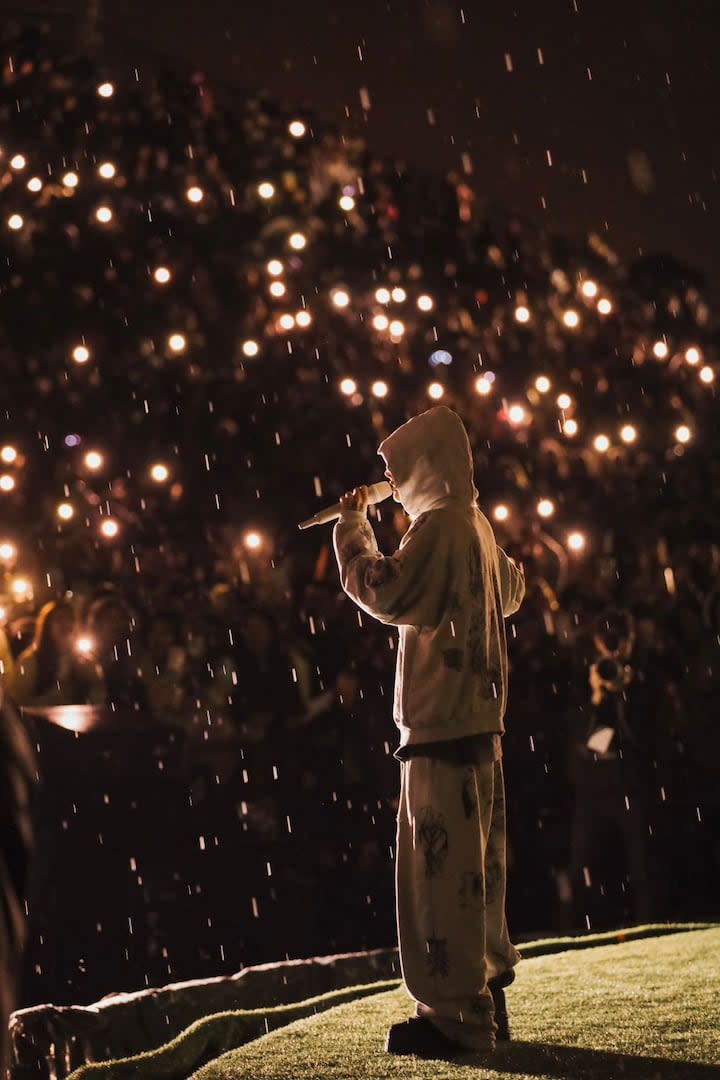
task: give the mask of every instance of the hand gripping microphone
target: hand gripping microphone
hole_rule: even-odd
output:
[[[340,516],[341,512],[340,501],[300,523],[298,527],[302,530],[312,526],[326,523]],[[385,500],[392,494],[392,487],[387,481],[383,481],[368,486],[368,504],[376,504]]]

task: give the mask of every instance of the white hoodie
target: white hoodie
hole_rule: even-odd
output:
[[[393,717],[400,731],[400,746],[442,741],[482,733],[503,732],[507,697],[507,652],[504,618],[517,611],[525,593],[524,574],[497,544],[490,523],[477,506],[471,445],[459,415],[445,406],[437,406],[407,421],[387,437],[378,449],[394,478],[399,499],[412,521],[394,556],[381,555],[371,526],[364,512],[344,513],[334,527],[333,539],[343,590],[366,612],[381,622],[399,627]]]

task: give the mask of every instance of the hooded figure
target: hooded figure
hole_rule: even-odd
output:
[[[446,406],[437,406],[407,421],[384,440],[378,449],[394,479],[397,497],[413,521],[394,556],[384,557],[379,550],[365,513],[344,513],[334,529],[334,545],[344,591],[365,611],[380,621],[400,627],[393,716],[400,732],[400,745],[427,743],[481,733],[503,733],[507,698],[507,654],[504,618],[517,611],[524,595],[524,575],[497,544],[490,523],[477,505],[478,492],[474,484],[472,450],[461,418]]]
[[[497,1037],[509,1038],[501,988],[511,982],[519,955],[510,942],[505,917],[505,810],[501,744],[507,698],[508,666],[504,618],[517,611],[525,593],[524,574],[497,544],[490,523],[478,507],[470,442],[460,416],[445,406],[437,406],[409,420],[386,438],[377,450],[386,462],[396,497],[412,520],[394,555],[381,555],[365,511],[343,509],[332,536],[343,589],[368,615],[399,628],[393,716],[400,733],[401,793],[399,806],[396,864],[398,934],[404,982],[416,1004],[416,1017],[391,1029],[386,1049],[395,1053],[451,1054],[468,1048],[491,1052]]]

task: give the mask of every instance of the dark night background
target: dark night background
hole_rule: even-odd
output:
[[[145,710],[94,772],[100,744],[45,724],[41,760],[56,768],[46,801],[38,927],[26,952],[27,1001],[77,1002],[171,978],[200,978],[285,956],[385,945],[394,939],[392,856],[396,763],[391,759],[386,696],[394,644],[362,624],[340,592],[328,539],[297,532],[296,523],[355,477],[375,477],[377,436],[426,399],[428,344],[452,345],[458,362],[436,374],[475,435],[489,507],[500,494],[514,507],[502,540],[532,567],[536,586],[513,641],[518,690],[508,728],[508,774],[514,790],[508,920],[529,934],[648,921],[623,843],[597,844],[598,874],[576,860],[571,828],[585,774],[565,775],[574,748],[585,746],[594,617],[610,600],[632,608],[640,625],[634,717],[650,720],[640,755],[650,766],[657,908],[662,918],[715,917],[718,875],[716,745],[720,554],[714,529],[720,480],[716,416],[717,320],[689,274],[627,273],[639,256],[665,255],[707,275],[709,300],[720,301],[714,167],[717,87],[710,3],[606,3],[565,0],[487,7],[434,0],[328,8],[317,3],[62,3],[32,2],[0,11],[66,28],[71,39],[69,84],[29,58],[6,71],[3,146],[8,213],[25,215],[8,245],[9,287],[0,290],[10,438],[24,448],[44,424],[45,450],[18,456],[17,474],[70,430],[109,449],[106,469],[93,482],[63,449],[13,494],[19,568],[56,590],[72,585],[79,610],[109,584],[145,618],[138,641],[156,625],[173,695]],[[637,449],[614,446],[608,469],[582,440],[557,441],[557,419],[525,381],[541,370],[574,390],[589,429],[628,416],[640,424]],[[310,114],[320,135],[332,126],[365,137],[369,162],[347,147],[346,169],[367,183],[352,228],[340,216],[332,156],[311,131],[295,138],[287,119]],[[286,338],[265,277],[276,254],[288,255],[288,299],[314,297],[311,332]],[[376,283],[408,283],[405,342],[375,336],[363,311],[377,311]],[[464,368],[479,346],[499,369],[503,408],[464,389]],[[104,184],[89,167],[106,157],[117,163],[111,228],[83,227]],[[143,476],[150,456],[174,448],[182,482],[146,500]],[[357,393],[340,409],[336,375],[369,379],[392,370],[388,405]],[[57,526],[55,492],[61,480],[90,516],[73,533]],[[108,492],[122,523],[117,545],[99,544],[90,528]],[[456,178],[404,196],[395,163]],[[588,530],[588,556],[567,562],[553,533],[567,525]],[[517,392],[533,404],[531,433],[509,427],[507,404]],[[600,318],[580,285],[591,272],[612,302],[612,319]],[[37,200],[8,148],[52,178]],[[531,503],[547,487],[561,511],[547,534]],[[418,289],[431,289],[438,313],[432,330],[414,310]],[[289,227],[318,238],[302,257],[287,253]],[[68,366],[68,349],[88,334],[93,364]],[[365,783],[380,760],[389,795],[368,798]],[[584,319],[576,332],[560,315],[575,289]],[[216,669],[241,688],[236,699],[209,691]],[[463,219],[458,177],[476,192],[475,213]],[[75,193],[56,182],[71,163],[83,177]],[[247,524],[261,533],[257,562],[244,549]],[[338,281],[354,298],[346,314],[331,302]],[[200,182],[210,198],[198,209],[188,198],[188,182]],[[516,216],[569,238],[553,246]],[[276,111],[249,100],[262,88],[286,106]],[[104,704],[136,686],[115,674]],[[629,810],[624,757],[614,797]],[[594,841],[591,797],[577,834]],[[174,355],[168,331],[184,331],[186,360]],[[149,273],[159,260],[172,269],[171,289]],[[296,661],[317,714],[298,700]],[[120,91],[108,101],[96,91],[109,72]],[[278,187],[272,206],[261,202],[258,180]],[[522,298],[534,312],[529,327],[512,311]],[[231,126],[212,99],[239,106]],[[387,518],[381,540],[389,544],[402,524]],[[184,650],[182,686],[168,657]],[[589,232],[606,239],[612,252],[583,242]],[[65,767],[62,741],[84,757]],[[582,868],[576,913],[570,878]],[[97,66],[84,54],[94,28]],[[153,71],[174,75],[153,91]],[[217,741],[197,751],[211,724]],[[634,813],[632,843],[645,825]],[[673,430],[682,419],[690,444]]]
[[[360,4],[272,1],[252,5],[221,0],[158,2],[129,0],[99,8],[99,24],[107,47],[120,49],[129,63],[159,56],[203,69],[209,77],[242,89],[265,88],[295,107],[309,104],[320,120],[363,131],[374,150],[437,171],[472,169],[471,182],[481,200],[515,209],[539,223],[551,224],[574,239],[596,230],[629,262],[640,254],[669,253],[706,273],[712,297],[720,290],[717,251],[720,229],[716,212],[718,173],[716,129],[720,82],[716,55],[715,6],[708,0],[659,0],[624,3],[613,0],[550,0],[487,4],[449,0],[367,0]],[[80,14],[84,5],[45,3],[33,9]]]

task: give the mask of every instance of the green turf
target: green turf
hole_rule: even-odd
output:
[[[342,1005],[320,1017],[299,1021],[228,1054],[197,1072],[194,1080],[294,1080],[305,1077],[315,1080],[384,1080],[409,1076],[416,1080],[513,1077],[517,1080],[553,1078],[608,1080],[617,1076],[629,1080],[720,1078],[720,982],[718,975],[720,928],[595,948],[584,953],[568,952],[526,960],[515,983],[506,993],[515,1042],[498,1049],[491,1067],[470,1063],[458,1064],[393,1057],[382,1051],[386,1026],[409,1015],[409,999],[402,988]]]
[[[569,946],[562,952],[549,953],[549,941],[520,947],[525,955],[515,984],[506,991],[514,1042],[499,1047],[490,1065],[481,1065],[470,1057],[457,1064],[394,1057],[383,1052],[386,1027],[409,1016],[412,1007],[406,992],[394,982],[350,988],[297,1004],[253,1011],[222,1013],[200,1020],[163,1048],[123,1061],[86,1066],[73,1074],[73,1080],[141,1080],[193,1078],[197,1080],[331,1080],[392,1080],[393,1076],[425,1080],[488,1078],[595,1080],[720,1080],[720,987],[717,958],[720,954],[720,926],[665,936],[643,937],[644,928],[583,939],[594,948],[578,953],[580,939],[556,940],[555,948]],[[660,926],[657,933],[667,934],[670,927]],[[529,956],[534,945],[540,955]]]

